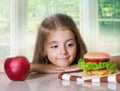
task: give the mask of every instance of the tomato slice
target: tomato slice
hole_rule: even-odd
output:
[[[98,63],[103,62],[107,62],[109,60],[107,59],[86,59],[87,64],[89,62],[94,62],[98,64]]]

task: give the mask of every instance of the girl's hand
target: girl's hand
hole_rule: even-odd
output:
[[[63,72],[72,71],[79,70],[80,69],[77,64],[75,65],[70,66],[66,67],[62,68],[64,67],[59,67],[51,64],[47,65],[49,64],[44,64],[32,63],[30,67],[30,72],[34,72],[43,73],[58,73]]]
[[[57,73],[64,72],[64,71],[69,69],[69,67],[65,67],[65,68],[58,67],[54,65],[50,64],[49,65],[47,64],[41,64],[35,63],[31,63],[30,68],[30,72],[44,73]]]
[[[48,66],[47,64],[47,69],[45,70],[47,74],[48,73],[58,73],[63,72],[69,68],[70,67],[64,67],[66,68],[56,66],[51,64],[49,64]]]
[[[70,66],[62,68],[64,67],[58,67],[54,65],[50,64],[52,65],[47,65],[46,73],[56,73],[65,72],[79,70],[80,68],[80,66],[79,68],[77,64]]]
[[[69,71],[73,71],[78,70],[81,68],[77,66],[79,65],[76,64],[74,65],[68,67],[70,68],[66,69],[65,68],[65,72]]]

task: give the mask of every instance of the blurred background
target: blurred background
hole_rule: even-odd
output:
[[[31,62],[32,60],[35,42],[36,40],[36,35],[39,25],[43,19],[49,15],[56,13],[63,13],[67,14],[73,18],[76,23],[85,42],[89,51],[100,51],[107,52],[112,55],[116,55],[120,54],[120,0],[0,0],[0,62],[1,62],[6,58],[11,56],[22,55],[26,56]]]

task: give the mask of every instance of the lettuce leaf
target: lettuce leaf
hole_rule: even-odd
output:
[[[79,59],[78,64],[79,67],[86,71],[92,70],[96,70],[104,68],[106,68],[110,70],[114,70],[112,71],[116,70],[117,65],[116,64],[115,62],[102,62],[98,64],[93,62],[86,63],[85,60],[86,59]]]

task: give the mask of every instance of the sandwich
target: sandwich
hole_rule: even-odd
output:
[[[79,67],[83,69],[83,72],[87,75],[101,75],[99,76],[103,75],[106,75],[111,74],[115,72],[117,67],[116,63],[112,61],[110,61],[110,55],[106,53],[100,52],[89,52],[85,54],[83,58],[79,59],[78,64]]]

